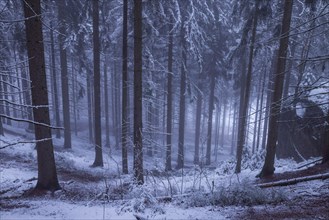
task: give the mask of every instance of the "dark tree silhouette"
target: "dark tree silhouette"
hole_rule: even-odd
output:
[[[180,7],[182,10],[182,18],[180,34],[181,46],[181,69],[180,90],[179,115],[178,144],[178,150],[177,167],[175,168],[179,169],[184,167],[184,148],[185,128],[185,119],[186,97],[186,87],[187,57],[186,52],[187,48],[186,47],[185,30],[184,26],[186,22],[186,5],[187,7],[186,1],[182,1]]]
[[[56,71],[56,64],[55,59],[56,61],[54,44],[54,39],[53,26],[51,21],[50,24],[50,32],[51,50],[51,61],[52,69],[51,67],[52,73],[54,93],[53,98],[54,96],[54,100],[55,118],[56,126],[59,127],[61,126],[60,118],[59,103],[58,97],[59,97],[57,88]],[[60,130],[58,128],[55,132],[56,134],[56,138],[60,138],[61,136]]]
[[[67,52],[66,48],[64,48],[65,36],[66,32],[65,23],[65,12],[66,12],[65,8],[66,0],[61,0],[63,1],[56,1],[56,2],[58,6],[58,16],[60,23],[59,30],[60,34],[58,36],[59,40],[60,54],[61,78],[62,98],[63,111],[64,131],[64,148],[71,148],[71,135],[70,114],[69,91],[68,81]]]
[[[241,171],[242,152],[245,141],[246,130],[247,126],[247,115],[249,103],[251,86],[252,74],[252,69],[254,53],[254,47],[256,36],[256,32],[258,20],[257,7],[258,9],[258,1],[256,1],[256,5],[254,10],[254,14],[252,20],[252,30],[251,41],[249,51],[248,68],[246,77],[245,82],[241,82],[246,84],[241,87],[242,91],[243,89],[243,94],[241,91],[240,104],[240,108],[238,128],[237,152],[237,162],[235,170],[236,173],[240,173]]]
[[[279,49],[277,59],[277,66],[274,78],[274,90],[271,102],[270,110],[269,123],[265,162],[261,172],[257,177],[264,177],[269,176],[273,174],[275,169],[274,167],[274,163],[276,147],[278,136],[278,123],[279,115],[281,107],[281,100],[283,91],[283,87],[285,72],[285,65],[286,61],[287,49],[289,41],[289,35],[290,25],[292,13],[293,0],[285,0],[284,5],[284,12],[282,22],[282,27],[281,31]]]
[[[214,97],[215,87],[216,77],[214,72],[210,73],[210,92],[209,97],[208,116],[208,124],[207,141],[206,160],[206,165],[210,165],[211,161],[211,148],[212,124],[214,105]]]
[[[128,160],[127,156],[128,140],[128,125],[129,127],[128,120],[128,88],[129,90],[128,83],[128,0],[124,0],[123,5],[123,26],[122,59],[122,135],[121,139],[122,149],[122,172],[125,174],[129,173],[128,172]]]
[[[142,0],[134,0],[134,132],[133,130],[134,136],[134,177],[137,184],[144,184],[143,167],[143,158],[142,127],[142,32]]]
[[[173,74],[172,70],[173,62],[173,30],[172,17],[170,14],[170,19],[168,27],[169,34],[168,45],[168,71],[167,92],[167,116],[166,145],[166,168],[165,168],[167,171],[172,169],[171,162],[171,158],[172,150],[171,152],[172,144],[172,100],[173,95],[172,88]]]
[[[40,0],[26,0],[24,4],[25,23],[26,31],[27,46],[29,62],[29,70],[31,82],[31,89],[34,121],[36,122],[35,127],[35,132],[38,166],[38,179],[36,187],[37,190],[50,190],[54,191],[60,189],[60,186],[58,182],[53,150],[53,145],[51,137],[51,132],[49,112],[48,101],[48,96],[45,66],[44,50],[42,29]]]
[[[93,11],[93,45],[94,67],[94,118],[95,134],[94,132],[95,140],[95,159],[93,165],[94,166],[103,166],[102,144],[101,129],[101,115],[100,92],[100,86],[101,88],[100,81],[100,52],[99,29],[99,11],[98,0],[94,0],[92,1]]]

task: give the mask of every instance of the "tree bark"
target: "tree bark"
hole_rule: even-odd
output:
[[[194,164],[199,164],[200,160],[199,156],[200,152],[200,140],[201,122],[202,104],[202,94],[200,90],[201,90],[201,83],[199,83],[198,87],[197,96],[196,117],[195,134],[195,145],[194,160]]]
[[[321,179],[322,180],[328,179],[329,177],[329,173],[323,173],[325,174],[320,174],[308,176],[293,178],[294,179],[281,180],[279,181],[266,183],[258,184],[255,186],[262,188],[266,188],[280,186],[286,186],[308,181]]]
[[[136,183],[140,185],[144,183],[143,168],[143,157],[142,128],[142,68],[142,35],[143,31],[142,26],[142,0],[134,0],[134,176]]]
[[[214,98],[215,84],[216,80],[215,73],[211,73],[210,92],[209,97],[208,116],[208,124],[207,141],[206,160],[206,165],[210,165],[211,161],[211,148],[212,130],[212,124],[214,105]]]
[[[9,101],[9,96],[7,95],[11,93],[9,92],[8,91],[8,85],[10,85],[8,78],[9,79],[8,75],[4,73],[2,76],[3,88],[4,99]],[[9,116],[6,121],[7,125],[12,125],[10,117],[11,114],[9,103],[5,102],[2,104],[4,104],[6,115]]]
[[[329,135],[329,109],[327,112],[326,121],[327,125],[325,127],[324,133],[322,137],[322,141],[324,142],[323,145],[324,146],[323,151],[323,156],[322,163],[328,163],[329,161],[329,137],[328,139]]]
[[[256,147],[258,150],[258,146],[256,146],[257,139],[258,123],[259,125],[258,121],[260,121],[261,114],[259,106],[260,104],[261,98],[260,100],[261,94],[261,85],[263,78],[263,76],[262,73],[258,82],[257,88],[256,92],[257,90],[256,98],[257,96],[256,105],[256,109],[254,113],[255,115],[254,127],[253,136],[252,153],[253,154],[254,154]]]
[[[265,85],[267,72],[267,68],[265,68],[264,79],[263,77],[261,92],[260,103],[259,114],[258,129],[257,134],[256,149],[258,152],[259,148],[260,141],[261,135],[261,127],[262,123],[263,107],[264,100]],[[263,119],[266,120],[266,118]]]
[[[104,111],[105,123],[105,127],[106,137],[105,146],[109,148],[110,148],[110,137],[109,120],[109,116],[110,118],[109,111],[109,104],[108,87],[108,68],[107,63],[108,61],[107,54],[105,54],[104,59],[104,96],[104,105],[105,113]]]
[[[226,98],[223,98],[223,114],[222,123],[221,140],[220,138],[221,142],[220,145],[224,150],[225,133],[226,127],[225,129],[226,123],[226,118],[227,106],[227,102]]]
[[[216,118],[215,139],[215,147],[214,152],[215,156],[215,160],[217,163],[218,158],[219,142],[220,139],[219,138],[220,129],[221,125],[221,118],[220,120],[221,112],[221,107],[219,103],[218,104],[218,109],[216,111]]]
[[[128,147],[128,128],[129,124],[127,123],[128,121],[128,88],[129,90],[128,83],[128,0],[124,0],[123,3],[123,31],[122,54],[122,135],[121,139],[122,149],[122,171],[124,174],[128,174],[128,159],[127,155]]]
[[[185,110],[186,106],[185,102],[186,96],[185,98],[186,88],[186,69],[187,65],[186,60],[187,60],[186,53],[185,31],[184,29],[185,22],[185,20],[181,25],[181,49],[182,57],[181,70],[180,91],[179,115],[179,129],[178,150],[177,167],[175,168],[179,169],[184,167],[184,146],[185,126]]]
[[[258,17],[257,12],[258,4],[256,4],[253,18],[252,31],[250,46],[249,53],[248,68],[248,72],[247,72],[245,89],[243,95],[244,96],[241,96],[240,106],[242,103],[242,108],[240,108],[241,111],[239,115],[238,141],[237,142],[237,162],[235,172],[240,174],[241,170],[242,153],[245,142],[246,127],[247,119],[247,114],[249,103],[250,94],[250,90],[252,74],[252,68],[254,52],[254,46],[255,42],[257,25],[258,21]]]
[[[95,158],[93,166],[103,166],[102,144],[101,127],[101,114],[100,93],[100,89],[101,85],[100,80],[100,53],[99,30],[99,11],[98,0],[92,0],[93,14],[93,48],[94,70],[94,124],[94,131],[95,131],[94,135],[95,139]]]
[[[4,118],[0,116],[0,135],[4,135],[3,122],[4,124]],[[2,101],[0,101],[0,114],[4,114],[4,102]],[[2,82],[0,79],[0,91],[2,91]],[[0,93],[0,99],[3,99],[3,96],[1,92]]]
[[[58,182],[56,167],[54,158],[53,147],[51,136],[50,119],[49,115],[48,98],[45,64],[43,39],[42,28],[40,0],[26,0],[24,4],[24,12],[25,18],[30,18],[25,20],[26,36],[28,53],[31,84],[32,100],[33,110],[33,114],[35,122],[46,124],[47,126],[35,125],[35,132],[38,166],[38,179],[36,187],[37,190],[50,190],[54,191],[60,189],[60,186]],[[36,17],[35,14],[40,16]]]
[[[64,47],[65,38],[66,32],[64,23],[65,21],[65,9],[64,4],[66,4],[66,0],[61,0],[63,1],[56,1],[56,2],[58,6],[58,17],[60,21],[59,33],[59,37],[60,59],[61,73],[62,95],[63,114],[64,128],[64,148],[71,148],[71,134],[70,113],[69,93],[68,78],[67,55],[66,47],[65,49]]]
[[[234,112],[233,117],[232,132],[231,148],[231,150],[230,154],[233,155],[234,153],[234,144],[236,141],[236,130],[237,120],[238,122],[237,117],[237,111],[238,113],[237,106],[237,102],[235,99],[234,104]]]
[[[166,171],[168,171],[172,170],[171,158],[172,150],[171,152],[172,144],[172,104],[173,90],[172,92],[173,70],[172,68],[173,64],[173,29],[172,18],[170,14],[169,28],[168,26],[169,31],[168,50],[168,71],[167,92],[167,116],[166,143]]]
[[[283,88],[286,58],[287,53],[287,49],[289,41],[289,35],[290,25],[292,13],[293,0],[285,0],[284,7],[284,13],[282,22],[282,26],[280,39],[279,50],[277,60],[277,66],[275,75],[274,90],[271,102],[269,123],[268,140],[267,142],[265,162],[261,172],[258,176],[260,177],[264,177],[273,175],[275,169],[274,167],[274,163],[276,147],[278,135],[278,122],[281,105],[282,92]]]
[[[93,127],[93,113],[92,91],[92,83],[91,76],[88,69],[86,71],[86,76],[87,90],[87,94],[88,112],[88,130],[89,142],[92,143],[94,142]]]
[[[28,105],[26,106],[30,106],[32,105],[31,100],[31,85],[29,77],[27,75],[27,70],[23,64],[21,67],[22,87],[23,93],[24,104]],[[33,121],[33,116],[32,109],[28,107],[26,109],[27,114],[27,118],[29,121]],[[28,132],[32,132],[34,131],[34,127],[33,123],[29,123],[28,126],[27,130]],[[19,59],[22,60],[26,59],[25,56],[23,56]]]
[[[55,115],[55,123],[56,127],[61,127],[60,117],[59,108],[59,103],[58,96],[59,98],[57,83],[56,71],[55,52],[54,43],[54,39],[53,26],[51,21],[50,23],[50,28],[51,54],[52,54],[51,59],[53,82],[52,81],[53,85],[54,95],[53,94],[54,99],[54,103]],[[55,130],[56,138],[61,138],[61,134],[59,129],[57,129]]]

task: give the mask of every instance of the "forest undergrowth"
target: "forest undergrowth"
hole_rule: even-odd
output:
[[[279,173],[275,174],[271,179],[260,180],[255,177],[261,166],[263,152],[255,155],[248,161],[249,153],[244,151],[245,160],[243,173],[238,175],[234,174],[234,160],[221,161],[209,167],[205,166],[187,166],[183,169],[166,172],[159,164],[159,158],[146,158],[145,184],[137,187],[133,182],[132,175],[122,175],[119,164],[119,153],[112,149],[112,154],[107,156],[105,166],[101,168],[90,168],[92,157],[87,157],[93,149],[87,144],[83,144],[77,141],[76,145],[80,147],[65,151],[55,146],[55,155],[60,183],[62,189],[55,192],[46,192],[39,194],[32,193],[37,180],[36,153],[32,144],[15,145],[2,150],[1,155],[1,169],[2,173],[0,194],[1,200],[0,205],[2,210],[7,211],[31,207],[30,201],[45,200],[54,200],[73,204],[94,205],[110,205],[115,207],[118,215],[125,213],[143,213],[147,211],[159,215],[166,215],[165,205],[170,205],[184,209],[196,207],[211,207],[215,209],[219,207],[244,207],[245,212],[241,211],[237,215],[248,215],[253,212],[253,207],[262,206],[276,207],[297,206],[291,202],[293,201],[297,204],[311,203],[316,205],[316,200],[322,201],[329,197],[329,193],[323,189],[329,186],[329,180],[324,180],[319,188],[315,185],[309,194],[305,193],[310,191],[306,182],[305,189],[300,190],[297,186],[283,187],[275,187],[267,189],[261,189],[255,184],[315,174],[328,172],[328,166],[318,166],[297,170],[293,170],[301,166],[290,160],[282,160],[278,162]],[[262,218],[264,210],[260,209],[258,217]],[[326,213],[319,205],[319,212]],[[290,170],[289,172],[280,173],[280,170]],[[4,176],[10,172],[11,176]]]

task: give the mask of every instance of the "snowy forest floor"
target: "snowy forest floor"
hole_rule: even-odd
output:
[[[254,219],[310,218],[328,219],[329,213],[329,179],[323,180],[315,180],[287,186],[260,189],[254,185],[258,183],[273,181],[329,172],[328,165],[318,165],[308,168],[296,169],[301,165],[289,160],[280,160],[276,162],[276,173],[272,178],[260,180],[255,178],[260,169],[244,169],[240,175],[233,174],[234,163],[228,161],[216,164],[209,168],[202,168],[191,165],[183,170],[173,171],[168,174],[162,171],[162,158],[145,158],[145,186],[133,186],[131,175],[121,175],[118,166],[121,162],[119,151],[113,150],[110,157],[104,148],[104,156],[105,164],[104,168],[90,168],[94,155],[93,148],[87,141],[74,137],[72,149],[66,150],[62,149],[63,139],[54,139],[55,151],[55,156],[59,178],[62,189],[53,193],[49,192],[40,195],[30,194],[36,184],[37,171],[36,154],[33,143],[23,143],[11,146],[0,150],[1,155],[0,162],[0,219],[130,219],[136,219],[136,216],[146,219]],[[8,143],[21,142],[27,142],[34,136],[18,129],[0,139],[1,147]],[[24,134],[24,136],[14,136],[14,132]]]

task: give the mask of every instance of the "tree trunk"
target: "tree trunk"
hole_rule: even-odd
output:
[[[259,123],[257,122],[261,120],[259,119],[261,116],[259,107],[261,99],[260,100],[261,94],[261,85],[263,78],[261,74],[260,79],[258,82],[257,88],[256,92],[257,91],[256,109],[254,113],[255,115],[254,127],[253,136],[252,153],[253,154],[254,154],[256,147],[258,150],[258,146],[256,146],[257,138],[258,125]]]
[[[239,118],[238,138],[237,145],[237,162],[235,171],[236,173],[240,173],[241,171],[241,167],[242,153],[245,142],[246,127],[247,119],[247,114],[249,103],[250,94],[250,90],[252,74],[252,68],[254,52],[254,46],[255,42],[258,17],[257,12],[258,4],[256,4],[255,9],[255,13],[253,18],[252,31],[249,55],[248,66],[248,72],[247,72],[245,89],[243,94],[244,95],[240,97],[241,101],[240,102],[240,106],[242,103],[242,108],[240,107],[241,113],[240,111]]]
[[[124,0],[123,3],[123,32],[122,55],[122,135],[121,139],[122,149],[122,171],[124,174],[128,174],[128,158],[127,154],[128,148],[128,137],[129,139],[128,128],[129,124],[127,123],[128,121],[128,88],[129,90],[128,83],[128,0]]]
[[[45,125],[35,124],[35,132],[38,166],[38,179],[36,187],[37,190],[50,190],[54,191],[60,189],[60,186],[58,181],[55,162],[54,158],[53,145],[51,137],[50,119],[49,114],[47,85],[45,67],[44,48],[43,41],[41,16],[33,17],[35,14],[40,15],[41,11],[40,0],[26,0],[24,7],[26,33],[27,45],[31,83],[32,101],[33,106],[39,106],[32,109],[35,122],[44,124]]]
[[[221,122],[220,118],[221,112],[221,107],[219,103],[218,104],[218,109],[216,111],[216,118],[215,139],[215,148],[214,150],[215,160],[217,163],[218,158],[219,142],[219,137]]]
[[[227,102],[226,98],[223,98],[223,112],[222,125],[221,140],[220,138],[221,142],[220,146],[224,149],[225,137],[225,133],[226,127],[225,129],[226,123],[226,116],[227,106]]]
[[[14,47],[14,60],[16,64],[16,71],[17,87],[21,89],[22,89],[20,81],[21,76],[20,75],[18,62],[17,60],[16,47]],[[23,119],[23,114],[24,108],[23,104],[22,95],[23,92],[19,92],[18,97],[19,95],[19,101],[21,116]]]
[[[104,105],[105,113],[104,111],[105,123],[105,129],[106,135],[105,133],[106,138],[105,145],[106,147],[110,148],[110,137],[109,120],[109,105],[108,88],[108,70],[107,66],[108,58],[105,50],[104,63],[104,100]]]
[[[24,103],[25,105],[30,106],[32,105],[31,100],[31,92],[30,94],[31,89],[30,80],[28,76],[27,75],[25,65],[24,67],[24,63],[21,67],[22,86]],[[26,109],[27,114],[27,118],[29,121],[33,121],[33,117],[32,108],[28,107]],[[33,123],[29,123],[28,126],[27,130],[28,132],[32,132],[34,131],[34,127]],[[25,56],[19,59],[21,60],[25,60]]]
[[[187,58],[186,55],[186,51],[185,32],[184,28],[185,20],[181,25],[181,48],[182,58],[181,71],[180,92],[179,116],[179,127],[178,152],[177,167],[175,168],[179,169],[184,167],[184,146],[185,126],[185,110],[186,106],[185,102],[186,84],[186,67],[187,69],[186,62]]]
[[[167,117],[166,144],[166,171],[168,171],[172,170],[171,158],[172,150],[171,152],[172,144],[172,120],[173,116],[172,111],[172,105],[173,99],[172,101],[173,93],[172,89],[173,73],[173,68],[172,70],[173,62],[173,31],[172,18],[170,14],[169,30],[168,51],[168,71],[167,92]]]
[[[71,53],[71,73],[72,91],[72,97],[73,107],[74,129],[75,135],[76,137],[78,133],[77,130],[77,100],[76,89],[76,85],[77,81],[75,79],[77,78],[74,76],[78,75],[75,73],[74,64],[74,59]]]
[[[265,85],[267,72],[267,68],[265,66],[265,70],[264,77],[262,83],[261,91],[260,104],[260,108],[258,126],[257,138],[256,145],[256,149],[258,152],[259,148],[261,133],[261,127],[262,123],[263,107],[264,99]],[[266,120],[266,118],[263,119]],[[264,139],[264,136],[263,137]]]
[[[201,123],[202,105],[202,99],[201,86],[202,86],[200,82],[199,84],[197,94],[197,102],[196,119],[195,136],[195,145],[194,160],[194,164],[199,164],[200,161],[199,161],[200,141]]]
[[[54,36],[52,22],[50,22],[50,28],[51,54],[52,54],[51,59],[52,57],[51,62],[52,73],[53,83],[52,81],[54,93],[53,95],[54,99],[53,106],[54,104],[55,114],[55,123],[56,127],[61,127],[60,117],[59,106],[59,102],[58,97],[59,97],[57,84],[56,69],[55,55],[54,40]],[[55,130],[56,138],[61,138],[61,134],[59,129],[57,129]]]
[[[61,73],[62,95],[63,116],[64,126],[64,148],[71,148],[71,135],[70,114],[69,94],[68,77],[67,56],[67,52],[65,47],[64,46],[66,32],[64,22],[65,24],[65,6],[66,2],[67,1],[64,0],[60,1],[56,1],[56,2],[58,6],[58,17],[60,21],[59,33],[59,37],[60,59]]]
[[[4,118],[0,116],[0,135],[4,135],[4,131],[3,126]],[[4,101],[0,101],[0,114],[2,114],[3,116],[4,112]],[[2,82],[0,79],[0,91],[4,91],[2,89]],[[3,98],[2,92],[0,92],[0,100],[4,99]]]
[[[135,0],[134,3],[134,176],[136,183],[140,185],[144,183],[143,168],[143,156],[142,133],[142,89],[142,32],[143,34],[142,27],[142,0]]]
[[[214,98],[215,84],[216,80],[215,73],[211,73],[210,92],[209,97],[208,116],[208,124],[207,141],[206,160],[206,165],[210,165],[211,161],[211,148],[212,130],[212,124],[214,105]]]
[[[11,102],[16,103],[18,102],[16,102],[15,91],[14,87],[15,85],[13,79],[13,77],[10,73],[8,76],[8,80],[11,86],[10,87],[11,98]],[[12,110],[14,119],[15,118],[17,118],[17,111],[16,107],[12,105]]]
[[[271,68],[269,72],[267,88],[267,94],[265,106],[265,110],[264,122],[262,140],[262,149],[266,149],[267,133],[268,128],[270,103],[273,91],[273,83],[274,71],[275,73],[277,59],[276,59],[278,55],[278,51],[276,50],[273,55]]]
[[[289,93],[290,80],[292,71],[292,67],[293,67],[294,60],[289,60],[288,66],[286,72],[284,83],[283,98],[286,99],[288,97]],[[295,52],[296,48],[296,44],[295,41],[297,40],[297,37],[295,37],[296,39],[293,40],[293,42],[291,46],[291,57],[294,57]]]
[[[5,72],[2,76],[3,86],[4,101],[5,100],[9,101],[8,93],[9,94],[11,93],[8,90],[8,84],[10,87],[9,79],[8,81],[8,76]],[[9,117],[10,117],[11,113],[10,112],[10,106],[9,106],[10,104],[6,102],[3,103],[5,107],[5,114]],[[7,125],[11,125],[12,123],[11,124],[11,120],[12,119],[8,118],[7,119],[6,121]]]
[[[322,163],[328,163],[329,161],[329,137],[328,139],[329,135],[329,109],[327,112],[326,120],[327,126],[325,126],[325,130],[323,135],[322,138],[324,148],[323,149],[323,156]]]
[[[91,78],[88,68],[86,71],[87,94],[88,112],[88,126],[89,142],[92,143],[94,142],[93,127],[93,116],[92,93],[91,91],[92,87]]]
[[[237,120],[238,122],[237,117],[237,111],[238,113],[237,106],[237,102],[235,99],[234,104],[234,112],[233,117],[232,132],[231,150],[230,154],[233,155],[234,153],[234,144],[236,141],[236,134]]]
[[[265,162],[261,172],[258,176],[263,177],[273,175],[275,169],[274,166],[275,153],[278,135],[278,122],[281,105],[281,102],[284,78],[287,49],[289,41],[289,36],[290,24],[292,13],[293,0],[285,0],[283,20],[282,21],[282,25],[280,41],[279,50],[277,60],[277,66],[275,75],[274,90],[271,102],[269,125],[268,138],[266,152]]]
[[[101,127],[101,114],[100,93],[100,89],[101,85],[100,80],[100,53],[99,30],[99,11],[98,0],[92,0],[93,14],[93,48],[94,70],[94,124],[94,128],[95,134],[94,132],[95,142],[95,159],[93,165],[95,167],[99,166],[103,166],[102,144]]]

